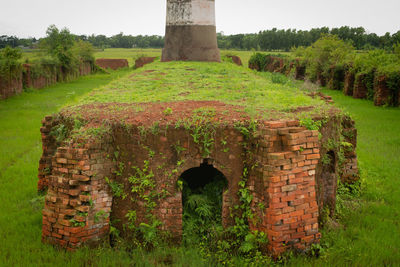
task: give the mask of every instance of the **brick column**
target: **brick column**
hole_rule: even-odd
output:
[[[312,131],[306,130],[302,127],[284,127],[288,124],[271,123],[265,139],[269,141],[269,143],[264,154],[264,178],[267,198],[269,202],[266,209],[265,225],[267,229],[267,233],[269,240],[268,249],[272,254],[277,255],[289,248],[293,248],[303,250],[312,244],[319,241],[320,236],[318,228],[318,207],[316,199],[315,180],[315,169],[320,157],[319,148],[318,131]]]
[[[48,177],[51,173],[52,167],[52,159],[57,149],[57,143],[54,137],[50,133],[52,128],[55,124],[52,116],[46,116],[42,121],[42,126],[40,130],[42,138],[42,150],[43,152],[39,162],[38,175],[38,190],[39,192],[47,190],[49,181]]]
[[[98,243],[102,239],[108,237],[109,229],[109,218],[112,202],[112,197],[109,193],[103,176],[111,174],[112,168],[112,163],[106,161],[106,157],[103,152],[99,149],[90,148],[91,145],[87,145],[86,148],[64,147],[58,148],[56,153],[52,160],[52,173],[49,177],[49,186],[47,195],[45,199],[45,206],[43,212],[43,223],[42,240],[69,249],[74,249],[80,246],[84,243]]]

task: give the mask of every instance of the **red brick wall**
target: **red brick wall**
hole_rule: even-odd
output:
[[[147,64],[153,63],[156,58],[157,57],[142,57],[138,59],[135,62],[135,68],[140,68]]]
[[[21,93],[23,88],[22,79],[22,73],[18,73],[15,77],[10,75],[9,77],[4,77],[0,76],[0,98],[5,99],[14,95],[20,94]]]
[[[122,68],[129,67],[128,61],[125,59],[111,59],[99,58],[101,59],[96,59],[96,65],[100,66],[101,68],[105,69],[109,68],[115,70]]]
[[[48,177],[48,191],[45,200],[45,207],[43,211],[43,223],[42,238],[44,242],[48,242],[69,249],[75,249],[85,243],[91,244],[100,242],[103,239],[108,237],[109,231],[109,220],[112,202],[112,198],[109,192],[108,186],[105,181],[105,176],[109,176],[114,168],[113,163],[107,159],[106,154],[99,144],[86,144],[83,149],[72,146],[64,147],[58,147],[56,152],[52,159],[52,173]]]
[[[16,78],[10,77],[0,77],[0,98],[4,98],[3,99],[22,93],[23,88],[33,88],[40,89],[58,82],[71,79],[75,79],[80,76],[87,75],[92,73],[92,63],[88,62],[81,62],[79,69],[79,73],[69,73],[59,68],[59,70],[55,72],[48,69],[47,70],[45,65],[43,71],[46,72],[46,75],[41,75],[38,77],[33,77],[30,64],[23,64],[24,71],[21,71],[18,73]]]
[[[355,75],[351,71],[347,71],[345,75],[344,87],[344,91],[343,91],[345,95],[349,96],[353,96],[353,92],[355,79]]]

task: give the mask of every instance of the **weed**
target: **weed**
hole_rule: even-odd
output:
[[[68,135],[69,129],[68,131],[68,127],[63,124],[59,124],[52,128],[50,135],[54,136],[55,137],[57,142],[60,142],[66,139]]]
[[[300,119],[300,125],[305,127],[309,130],[318,130],[320,129],[322,125],[322,121],[318,120],[315,120],[315,122],[312,118],[306,117]]]
[[[171,115],[173,112],[172,108],[168,108],[170,107],[166,108],[163,112],[166,116]]]
[[[110,187],[112,192],[112,195],[115,197],[120,197],[123,199],[124,199],[128,196],[127,195],[124,190],[124,185],[115,181],[111,181],[108,177],[105,177],[105,180]]]

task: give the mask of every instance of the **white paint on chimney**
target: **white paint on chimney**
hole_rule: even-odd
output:
[[[205,0],[179,1],[170,0],[172,1],[167,1],[167,26],[193,25],[214,26],[216,25],[215,16],[215,1]]]

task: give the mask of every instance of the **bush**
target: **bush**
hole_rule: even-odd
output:
[[[0,76],[1,76],[6,79],[10,79],[15,78],[17,74],[21,71],[22,67],[21,66],[20,60],[22,57],[22,53],[20,49],[12,48],[8,46],[7,47],[1,50],[0,51]]]
[[[400,61],[400,43],[396,43],[398,44],[394,45],[394,53],[398,58]]]
[[[303,54],[305,59],[307,63],[307,74],[311,80],[316,80],[320,74],[321,76],[328,79],[332,66],[337,66],[346,64],[346,62],[354,56],[354,47],[350,44],[345,42],[338,37],[334,35],[325,35],[314,43],[314,44],[303,51],[299,50],[298,54]]]
[[[265,54],[258,53],[254,53],[249,60],[249,66],[253,66],[255,68],[259,71],[263,71],[264,70],[267,63],[267,58]]]
[[[73,53],[78,56],[79,59],[83,61],[88,62],[94,63],[95,60],[94,55],[94,49],[91,43],[80,40],[76,42],[75,43],[72,49],[73,49]]]

